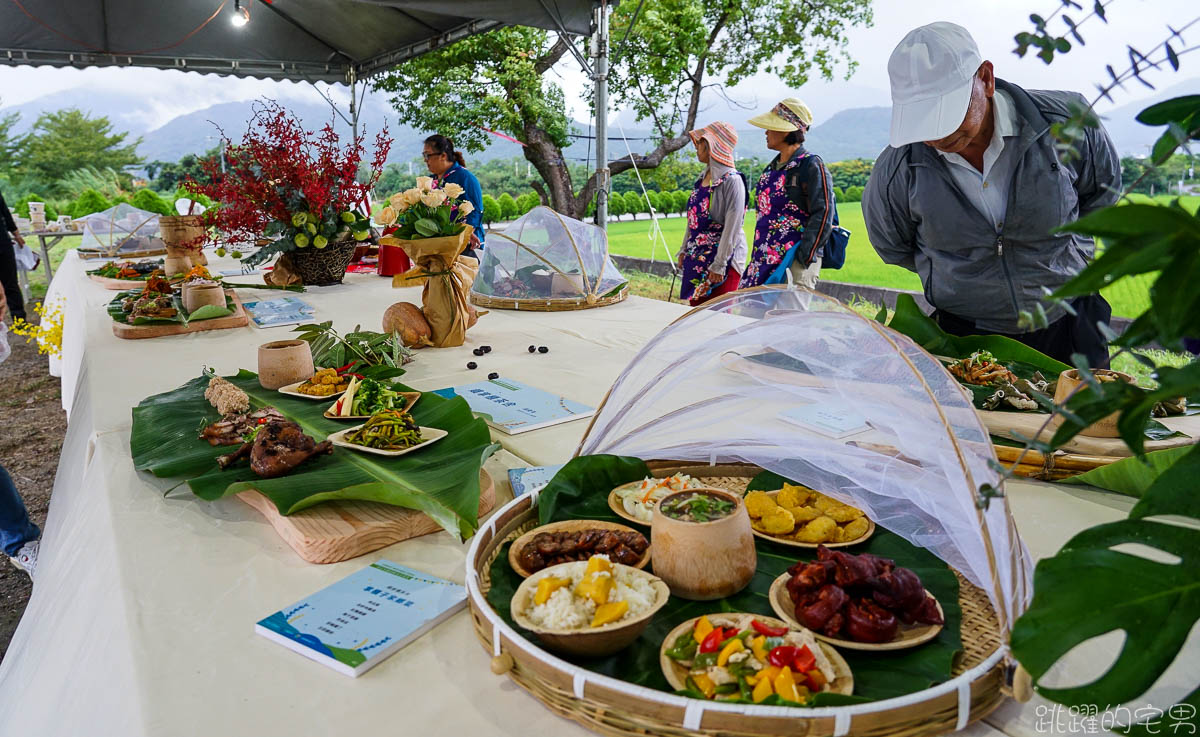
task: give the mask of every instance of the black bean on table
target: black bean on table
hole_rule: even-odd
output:
[[[466,366],[468,370],[473,370],[477,368],[477,363],[472,361],[468,362]]]

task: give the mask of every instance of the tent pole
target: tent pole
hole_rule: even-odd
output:
[[[348,78],[350,89],[350,110],[352,133],[352,140],[357,141],[358,137],[359,107],[357,103],[357,77],[355,68],[352,66],[348,72]]]
[[[593,70],[595,91],[596,178],[597,182],[596,201],[596,223],[606,231],[608,208],[609,174],[607,156],[608,59],[609,33],[607,0],[602,0],[596,12],[595,32],[593,37],[592,48],[594,57]]]

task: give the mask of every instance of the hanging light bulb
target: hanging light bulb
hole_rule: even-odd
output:
[[[249,9],[241,7],[241,0],[235,0],[234,13],[231,19],[232,24],[236,27],[244,27],[250,20],[250,16]]]

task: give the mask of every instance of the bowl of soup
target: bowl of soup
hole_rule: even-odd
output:
[[[757,561],[753,533],[740,495],[717,488],[698,488],[674,492],[663,497],[656,505],[651,525],[651,544],[654,551],[654,571],[669,587],[673,595],[692,600],[715,600],[731,595],[747,586],[754,575]]]

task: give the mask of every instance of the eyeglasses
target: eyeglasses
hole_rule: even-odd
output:
[[[437,152],[429,153],[425,153],[423,152],[422,156],[424,160],[428,160],[431,158],[444,155],[445,154]]]

